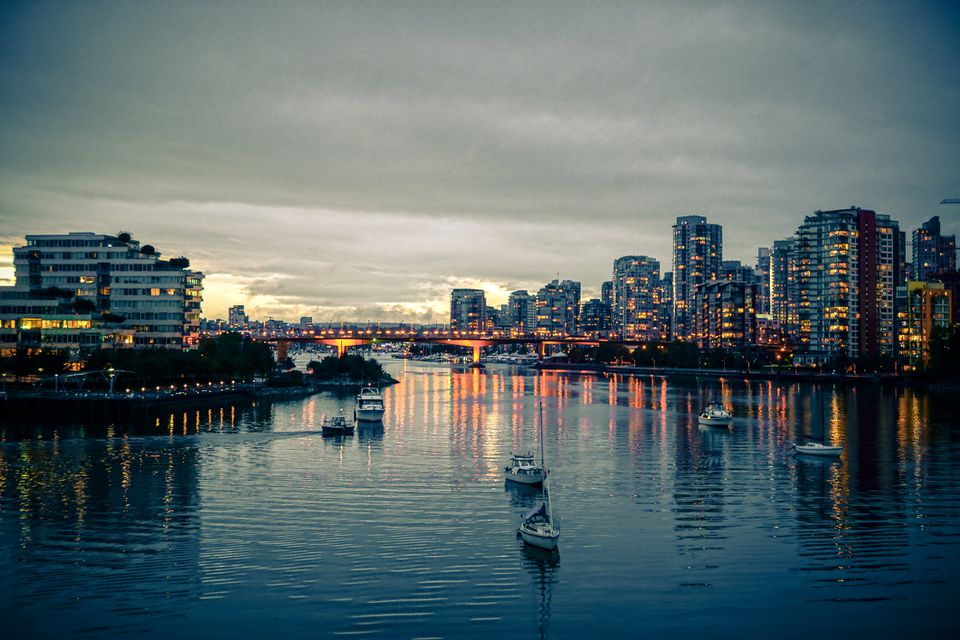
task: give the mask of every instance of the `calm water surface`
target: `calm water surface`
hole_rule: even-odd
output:
[[[954,638],[960,629],[960,432],[954,397],[871,387],[825,389],[826,426],[821,427],[817,387],[729,380],[725,382],[546,374],[495,365],[483,372],[390,361],[387,367],[402,381],[385,392],[387,411],[382,427],[362,427],[353,438],[323,438],[319,430],[322,415],[353,404],[327,393],[304,400],[140,417],[125,424],[0,425],[0,636],[34,638],[145,636],[227,638],[269,634],[273,637],[554,638],[659,636],[872,638],[923,634]],[[560,555],[527,552],[516,536],[516,519],[539,501],[539,491],[504,485],[502,470],[511,450],[536,448],[537,399],[543,401],[555,510],[562,516]],[[846,447],[839,461],[795,459],[789,446],[801,433],[820,433]],[[737,414],[733,431],[697,428],[696,411],[712,398],[722,398]]]

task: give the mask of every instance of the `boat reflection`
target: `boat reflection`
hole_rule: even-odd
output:
[[[537,638],[543,640],[549,636],[549,625],[551,613],[551,605],[553,585],[557,583],[560,564],[559,550],[546,550],[523,544],[522,549],[524,568],[531,577],[538,596],[537,629]]]

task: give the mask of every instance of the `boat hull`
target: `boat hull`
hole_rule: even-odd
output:
[[[541,485],[543,482],[543,476],[542,472],[538,474],[517,474],[506,470],[505,475],[506,480],[520,484],[529,485]]]
[[[732,417],[720,418],[702,417],[698,417],[698,422],[699,426],[704,426],[728,428],[732,425],[733,419]]]
[[[374,422],[381,421],[384,415],[385,411],[384,409],[357,409],[355,412],[355,417],[357,421]]]
[[[836,457],[842,455],[842,447],[833,447],[829,446],[813,447],[802,445],[794,445],[795,453],[814,456],[825,456]]]
[[[541,549],[554,550],[558,548],[559,532],[555,530],[551,533],[535,533],[520,526],[519,531],[524,543]]]

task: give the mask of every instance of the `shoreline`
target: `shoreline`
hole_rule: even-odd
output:
[[[540,363],[533,366],[539,371],[561,371],[605,375],[617,375],[650,376],[668,378],[738,378],[748,380],[766,380],[780,382],[800,382],[860,385],[865,384],[878,384],[927,389],[939,391],[953,391],[960,390],[960,382],[924,380],[892,373],[876,374],[823,373],[812,371],[782,371],[735,369],[688,368],[633,366],[629,365],[605,365],[594,363]]]

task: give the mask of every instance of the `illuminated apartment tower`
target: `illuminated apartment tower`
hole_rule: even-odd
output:
[[[706,283],[697,287],[694,296],[692,323],[694,339],[701,348],[740,348],[755,344],[757,335],[756,303],[757,295],[757,285],[741,281],[725,280]]]
[[[797,240],[793,237],[782,240],[775,241],[770,257],[769,289],[770,303],[770,313],[781,329],[785,339],[789,343],[793,343],[799,339],[797,272],[798,268],[797,257]]]
[[[31,299],[44,291],[54,290],[71,294],[77,300],[82,299],[94,312],[94,320],[101,321],[104,341],[113,341],[121,346],[182,349],[197,346],[203,274],[190,270],[187,258],[160,259],[160,253],[150,245],[142,245],[125,232],[115,236],[83,232],[72,232],[68,234],[28,235],[24,246],[14,248],[15,288]]]
[[[461,289],[452,289],[451,296],[450,327],[451,331],[470,332],[482,332],[486,325],[486,303],[484,289]]]
[[[536,325],[536,298],[530,294],[525,290],[519,290],[511,293],[508,300],[508,312],[510,328],[521,335],[534,332]]]
[[[715,224],[708,224],[704,216],[680,216],[673,228],[673,334],[675,339],[693,340],[693,333],[691,324],[693,295],[696,287],[707,282],[718,280],[721,273],[722,251],[722,226]]]
[[[795,361],[801,364],[823,364],[841,357],[858,358],[895,355],[897,338],[895,310],[896,289],[902,279],[903,257],[903,239],[897,222],[869,210],[852,208],[817,213],[807,217],[797,233],[799,349]]]
[[[915,369],[927,366],[930,356],[930,340],[937,331],[949,329],[954,319],[952,315],[952,292],[944,287],[942,283],[912,281],[899,288],[900,301],[898,305],[899,327],[899,346],[901,362]]]
[[[932,274],[951,272],[956,270],[956,236],[942,236],[939,216],[934,216],[919,228],[914,230],[912,234],[913,250],[913,280],[920,281],[930,281]]]
[[[580,304],[581,283],[568,280],[554,280],[540,289],[536,298],[536,331],[537,335],[553,336],[574,335],[578,334],[578,316]]]
[[[757,300],[757,313],[763,315],[771,314],[770,295],[771,248],[766,247],[758,248],[757,260],[755,268],[755,280],[758,287]]]
[[[660,316],[662,309],[662,301],[660,266],[658,261],[647,256],[625,256],[615,260],[613,267],[613,297],[612,314],[614,329],[623,339],[637,339],[647,341],[668,340],[668,334]]]

